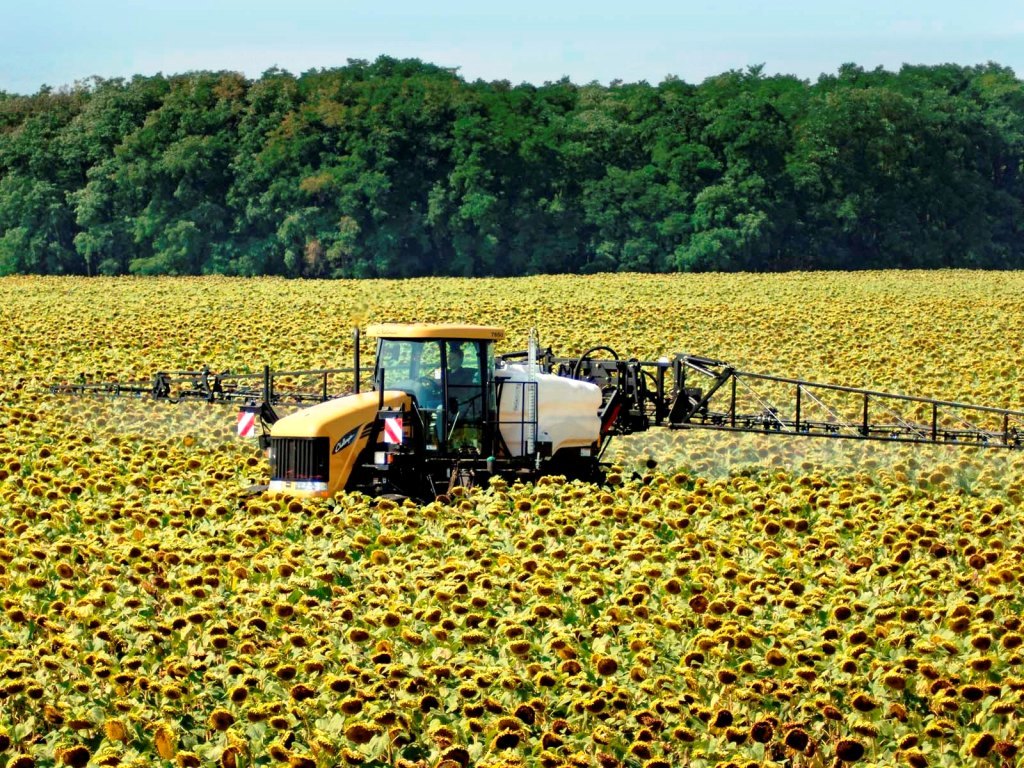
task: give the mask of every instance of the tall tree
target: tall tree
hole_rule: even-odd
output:
[[[790,77],[765,75],[761,67],[723,73],[694,86],[670,77],[655,87],[645,83],[576,86],[567,80],[537,86],[462,80],[455,71],[419,61],[382,57],[295,76],[273,69],[252,81],[230,71],[88,81],[27,96],[0,93],[0,272],[103,274],[277,274],[325,277],[398,277],[441,274],[496,275],[559,272],[976,266],[1024,267],[1024,87],[1012,71],[999,66],[905,66],[898,72],[847,65],[812,84]]]

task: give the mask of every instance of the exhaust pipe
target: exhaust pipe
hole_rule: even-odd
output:
[[[357,325],[353,330],[354,354],[354,382],[353,391],[356,395],[360,393],[360,379],[361,375],[360,366],[360,329]]]

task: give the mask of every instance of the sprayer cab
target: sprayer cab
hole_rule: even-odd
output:
[[[426,449],[434,452],[469,451],[480,453],[491,446],[496,413],[494,343],[505,335],[502,329],[488,326],[416,325],[383,324],[370,326],[368,334],[377,337],[376,360],[373,375],[373,389],[379,393],[401,391],[411,396],[421,424]]]

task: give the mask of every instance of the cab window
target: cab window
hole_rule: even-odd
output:
[[[378,386],[384,389],[401,390],[415,396],[420,408],[434,408],[440,404],[442,395],[439,372],[441,368],[441,343],[435,340],[418,341],[385,339],[380,342],[375,377]]]

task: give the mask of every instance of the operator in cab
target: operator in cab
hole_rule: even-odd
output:
[[[454,342],[449,342],[449,347],[447,353],[448,386],[464,387],[479,383],[479,367],[465,367],[465,355],[462,343]]]
[[[450,422],[450,436],[453,442],[465,447],[472,447],[479,444],[483,397],[480,379],[480,367],[475,346],[470,345],[471,357],[467,365],[464,342],[448,342],[446,352],[446,366],[448,387]]]

